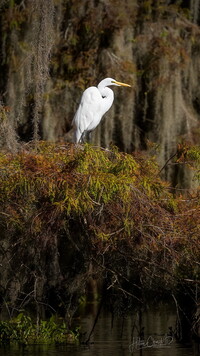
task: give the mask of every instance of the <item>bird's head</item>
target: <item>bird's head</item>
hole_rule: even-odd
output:
[[[119,82],[114,79],[110,78],[107,78],[111,80],[111,84],[109,85],[123,86],[127,87],[131,87],[131,85],[125,83]]]
[[[112,78],[107,78],[103,80],[99,83],[98,88],[101,88],[114,85],[116,86],[120,86],[131,87],[131,85],[125,83],[119,82]]]

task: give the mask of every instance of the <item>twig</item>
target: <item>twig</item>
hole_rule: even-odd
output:
[[[102,297],[97,313],[95,319],[91,330],[87,339],[84,343],[84,344],[88,344],[90,341],[90,339],[93,333],[99,317],[103,304],[103,297]]]
[[[161,175],[160,174],[167,165],[171,159],[175,157],[177,154],[177,150],[176,153],[169,157],[170,158],[166,161],[164,165],[160,170],[157,175]]]

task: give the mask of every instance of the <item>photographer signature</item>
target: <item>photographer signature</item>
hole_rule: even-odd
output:
[[[139,337],[134,337],[131,345],[129,345],[129,351],[132,352],[135,350],[138,350],[146,348],[155,348],[168,347],[173,341],[173,337],[171,336],[165,335],[165,336],[159,339],[155,339],[153,336],[149,336],[146,340],[142,339]]]

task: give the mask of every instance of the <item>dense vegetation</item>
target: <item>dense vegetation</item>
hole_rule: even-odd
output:
[[[53,316],[47,321],[38,320],[37,323],[29,316],[22,313],[20,313],[17,317],[11,320],[7,321],[0,321],[0,342],[4,344],[10,343],[12,342],[19,343],[23,345],[36,343],[38,344],[43,343],[47,344],[52,343],[67,343],[74,342],[78,340],[78,328],[73,332],[68,330],[68,327],[64,321],[59,321]]]
[[[82,92],[86,87],[98,84],[104,77],[112,77],[132,85],[132,89],[114,88],[115,100],[113,107],[92,135],[92,143],[107,148],[111,141],[124,152],[148,149],[147,140],[153,141],[159,146],[158,157],[161,167],[174,152],[181,136],[193,144],[198,144],[200,135],[199,128],[200,98],[199,80],[200,66],[200,33],[198,24],[200,23],[200,0],[175,0],[171,1],[161,0],[136,0],[114,1],[86,0],[82,3],[72,0],[48,0],[48,7],[45,0],[2,0],[0,4],[0,101],[7,111],[12,136],[3,134],[1,126],[0,147],[8,146],[15,150],[18,136],[24,142],[39,138],[55,142],[64,140],[68,142],[72,141],[71,123]],[[191,176],[179,166],[167,165],[163,172],[166,180],[188,188],[192,186]]]
[[[199,75],[200,71],[199,0],[185,2],[179,1],[127,0],[123,2],[109,0],[105,2],[86,0],[83,4],[73,0],[48,0],[48,8],[45,0],[3,0],[0,4],[0,213],[0,303],[2,317],[11,319],[8,323],[0,322],[0,338],[5,341],[10,338],[24,342],[41,340],[42,336],[50,341],[66,340],[73,316],[81,302],[88,297],[89,291],[113,312],[123,315],[134,307],[142,308],[150,298],[173,298],[179,311],[189,319],[185,305],[191,305],[197,311],[199,301],[200,247],[199,243],[200,227],[200,194],[199,190],[200,172],[199,124],[200,104]],[[108,116],[95,131],[92,139],[93,145],[74,146],[71,142],[71,122],[82,91],[87,85],[93,85],[108,75],[132,84],[130,92],[116,91],[116,100]],[[56,313],[66,320],[59,328],[52,318],[48,323],[41,320]],[[194,333],[199,334],[199,313],[192,325]],[[34,314],[36,321],[25,315],[26,311]],[[57,143],[44,143],[41,139]],[[59,329],[59,336],[54,330]]]
[[[114,147],[108,150],[88,145],[77,147],[73,145],[58,145],[41,142],[23,146],[17,154],[0,152],[1,173],[0,191],[1,209],[0,213],[1,235],[1,302],[3,310],[8,312],[11,317],[25,308],[34,310],[39,317],[57,312],[66,318],[69,324],[73,315],[79,304],[79,298],[87,293],[87,287],[92,281],[97,283],[97,291],[109,303],[109,299],[115,313],[125,313],[136,305],[145,305],[147,290],[149,299],[150,295],[158,297],[171,296],[176,299],[181,290],[196,304],[196,289],[199,283],[199,271],[200,248],[198,241],[200,221],[199,206],[199,192],[174,195],[168,184],[159,178],[160,173],[154,157],[149,157],[138,154],[127,154],[120,152]],[[183,145],[178,147],[174,163],[191,165],[198,174],[200,153],[198,148]]]

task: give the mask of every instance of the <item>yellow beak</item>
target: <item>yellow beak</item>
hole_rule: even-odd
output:
[[[124,83],[116,81],[114,83],[118,85],[127,87],[131,87],[131,85]]]

